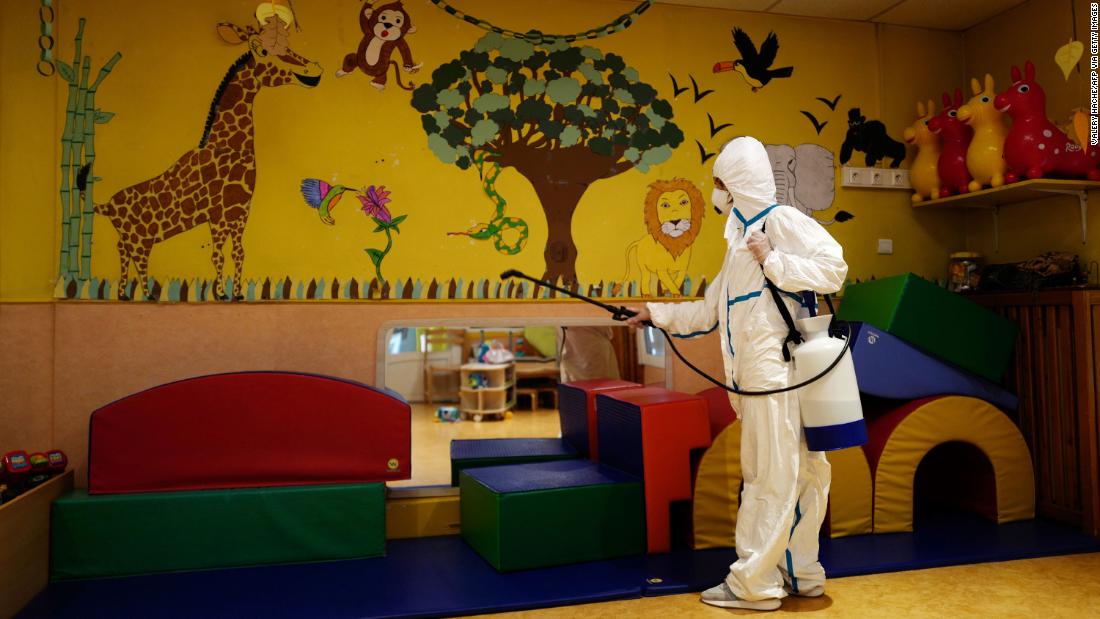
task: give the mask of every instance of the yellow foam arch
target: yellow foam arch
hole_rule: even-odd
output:
[[[875,472],[873,529],[875,533],[913,531],[913,485],[917,468],[922,459],[932,448],[949,441],[960,441],[972,444],[986,455],[993,467],[997,502],[996,510],[998,523],[1034,518],[1035,492],[1031,457],[1027,446],[1018,428],[1003,412],[983,400],[960,396],[948,396],[929,401],[914,410],[902,420],[887,439]]]
[[[872,532],[872,504],[873,488],[870,468],[864,451],[859,446],[846,449],[827,452],[826,456],[831,466],[831,485],[829,495],[829,525],[830,537],[835,538]]]
[[[733,547],[742,478],[740,461],[741,421],[735,421],[719,433],[703,456],[697,470],[693,500],[693,529],[694,549]]]

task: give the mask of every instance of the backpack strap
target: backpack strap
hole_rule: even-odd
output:
[[[788,362],[791,361],[791,354],[788,345],[792,343],[797,346],[803,342],[803,338],[796,327],[792,316],[788,308],[779,293],[778,289],[772,281],[765,276],[765,282],[780,313],[788,328],[788,333],[784,341],[782,349],[784,360]]]
[[[783,343],[782,350],[783,356],[785,361],[790,362],[792,357],[789,347],[790,344],[798,345],[802,343],[804,339],[794,323],[793,317],[779,293],[778,287],[765,275],[765,283],[770,292],[774,302],[788,328],[788,333]],[[766,226],[767,222],[765,221],[762,226],[761,231],[766,234]],[[763,264],[761,268],[763,273]]]

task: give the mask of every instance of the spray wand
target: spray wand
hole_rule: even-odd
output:
[[[755,391],[745,390],[730,386],[704,372],[685,358],[675,345],[669,332],[647,320],[643,324],[657,329],[663,334],[669,346],[681,362],[707,381],[732,393],[744,396],[764,396],[788,392],[804,387],[821,379],[838,365],[849,348],[844,346],[836,358],[823,370],[817,375],[797,384],[775,389]],[[621,321],[636,316],[637,312],[623,306],[613,306],[546,281],[540,280],[515,269],[510,269],[501,273],[501,279],[520,278],[561,293],[571,298],[577,299],[596,306],[612,314],[612,320]],[[845,339],[850,342],[852,333],[850,324],[846,324],[847,331]]]

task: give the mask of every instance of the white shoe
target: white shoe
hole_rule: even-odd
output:
[[[824,588],[821,584],[808,589],[801,589],[797,591],[794,590],[789,583],[784,583],[784,589],[789,595],[808,598],[821,597],[824,593]]]
[[[777,610],[781,605],[781,601],[775,597],[756,601],[749,601],[738,598],[730,589],[724,581],[720,584],[701,593],[701,601],[707,604],[724,608],[736,608],[766,611]]]

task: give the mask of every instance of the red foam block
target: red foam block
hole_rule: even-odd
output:
[[[597,415],[601,414],[608,398],[630,405],[641,416],[641,456],[644,469],[643,483],[646,508],[647,548],[649,553],[667,552],[671,549],[670,506],[677,501],[691,501],[693,480],[691,451],[711,446],[711,432],[707,401],[702,397],[654,387],[600,393],[597,399]],[[616,406],[622,411],[627,407]]]
[[[411,474],[411,414],[409,405],[397,394],[350,381],[321,376],[282,372],[245,372],[204,376],[161,385],[108,404],[92,413],[89,444],[89,493],[125,493],[337,483],[361,483],[408,479]]]

